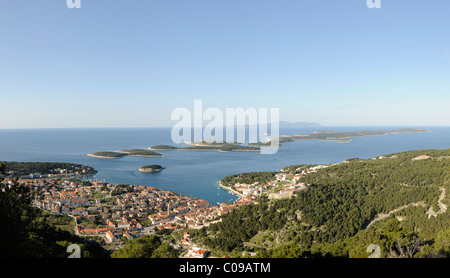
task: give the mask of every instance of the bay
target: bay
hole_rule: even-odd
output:
[[[188,196],[201,198],[213,203],[235,201],[237,197],[220,188],[217,183],[223,177],[233,174],[255,171],[277,171],[286,166],[296,164],[320,164],[339,163],[346,159],[358,157],[364,159],[375,157],[380,155],[419,149],[442,149],[450,147],[450,127],[411,127],[428,129],[433,132],[419,133],[405,133],[353,138],[350,143],[341,143],[334,141],[296,141],[283,144],[276,154],[266,155],[256,152],[178,151],[158,151],[164,157],[138,157],[128,156],[117,159],[101,159],[84,156],[87,154],[102,151],[111,151],[134,148],[143,149],[156,145],[178,145],[173,143],[171,137],[171,128],[113,128],[47,129],[22,129],[0,130],[0,161],[21,161],[68,162],[82,164],[94,167],[98,172],[92,179],[103,180],[110,183],[152,186]],[[405,127],[356,127],[324,127],[280,128],[280,135],[300,134],[323,130],[336,131],[388,130]],[[158,164],[167,168],[157,173],[141,173],[136,170],[146,164]]]

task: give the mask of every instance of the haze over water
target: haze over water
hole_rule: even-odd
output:
[[[93,178],[115,184],[128,184],[152,186],[185,195],[205,199],[212,203],[233,201],[237,198],[219,187],[217,182],[224,177],[233,174],[254,171],[276,171],[286,166],[296,164],[321,164],[338,163],[348,158],[360,157],[364,159],[391,153],[420,149],[442,149],[450,147],[450,127],[411,127],[415,128],[425,128],[433,131],[425,133],[405,133],[355,138],[349,143],[341,143],[333,141],[296,141],[283,144],[276,154],[263,155],[258,152],[179,151],[158,151],[164,157],[138,157],[128,156],[117,159],[101,159],[84,156],[87,154],[102,151],[111,151],[135,148],[145,149],[152,146],[163,144],[174,145],[170,136],[171,128],[120,128],[76,129],[34,129],[0,130],[0,161],[22,161],[69,162],[93,166],[98,172]],[[309,133],[319,130],[344,131],[355,131],[385,129],[390,130],[404,127],[305,127],[303,128],[280,128],[280,135],[287,135]],[[157,164],[167,167],[162,172],[149,174],[138,172],[137,169],[146,164]]]

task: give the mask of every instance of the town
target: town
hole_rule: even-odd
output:
[[[249,198],[253,200],[258,196],[262,196],[266,195],[269,199],[275,199],[290,198],[298,191],[306,189],[307,185],[298,181],[305,175],[316,172],[320,169],[338,164],[331,164],[329,165],[304,165],[297,167],[287,167],[281,170],[273,176],[273,178],[265,182],[256,181],[251,183],[242,183],[240,182],[227,184],[222,181],[218,183],[220,186],[229,191],[244,198]]]
[[[46,176],[35,174],[28,176],[22,176],[17,180],[19,184],[29,187],[32,192],[34,206],[53,214],[70,216],[74,220],[73,231],[80,237],[101,239],[111,251],[121,248],[125,242],[148,234],[167,235],[177,230],[190,229],[198,229],[220,220],[221,216],[239,207],[253,203],[261,196],[265,195],[271,198],[289,198],[299,190],[305,189],[306,185],[297,181],[304,175],[330,165],[321,165],[308,168],[297,168],[292,172],[278,172],[273,179],[264,184],[255,183],[249,184],[238,184],[233,187],[222,184],[220,186],[241,197],[232,203],[223,203],[212,206],[208,201],[197,198],[185,196],[150,186],[121,184],[115,185],[102,181],[70,179],[63,175]],[[188,232],[184,232],[183,237],[176,240],[167,241],[185,257],[203,258],[208,256],[209,251],[201,248],[192,242]],[[4,177],[3,184],[13,184],[13,178]]]
[[[252,198],[242,198],[231,204],[211,205],[208,201],[196,198],[184,196],[168,191],[141,185],[115,185],[101,181],[81,181],[73,179],[59,178],[30,178],[18,178],[18,183],[31,189],[33,197],[32,205],[53,214],[71,216],[74,220],[73,232],[79,236],[92,239],[99,238],[103,240],[111,251],[118,249],[128,240],[150,234],[164,235],[179,229],[198,229],[211,222],[234,208],[251,203]],[[208,252],[197,247],[190,241],[189,235],[185,235],[178,243],[169,242],[176,250],[184,251],[186,257],[205,257]],[[13,182],[12,178],[4,178],[3,183],[10,186]]]

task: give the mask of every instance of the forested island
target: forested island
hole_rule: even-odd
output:
[[[448,209],[450,192],[450,149],[444,150],[422,150],[384,155],[371,159],[349,159],[342,163],[321,169],[303,176],[298,182],[306,184],[306,189],[296,192],[294,197],[275,200],[271,200],[263,196],[254,203],[235,210],[223,216],[221,221],[197,232],[193,232],[196,241],[211,249],[216,256],[225,255],[239,257],[250,252],[257,257],[269,258],[282,257],[368,257],[367,246],[374,244],[380,247],[380,257],[450,257],[450,213]],[[223,182],[240,182],[249,183],[268,180],[273,176],[272,172],[256,172],[231,176]],[[294,172],[304,166],[298,165],[293,167],[285,167],[284,171]]]
[[[382,130],[369,130],[354,132],[347,132],[325,131],[315,131],[314,133],[310,134],[284,135],[278,138],[279,143],[286,142],[292,142],[295,140],[314,140],[331,141],[335,141],[343,143],[347,143],[351,142],[351,138],[355,137],[376,136],[391,134],[405,133],[426,132],[430,132],[430,130],[424,129],[402,128],[404,129]],[[263,142],[251,143],[248,145],[259,146],[271,146],[270,140],[269,142]]]
[[[271,138],[266,142],[249,143],[245,145],[236,142],[232,143],[220,143],[209,140],[204,140],[197,142],[185,142],[186,145],[191,145],[188,147],[177,147],[169,145],[158,145],[147,148],[150,150],[183,150],[206,151],[219,151],[223,152],[238,151],[260,151],[261,147],[280,146],[281,143],[292,142],[296,140],[310,140],[333,141],[343,143],[347,143],[351,142],[351,138],[370,136],[376,136],[392,134],[423,132],[432,132],[426,129],[404,128],[403,129],[381,130],[368,130],[353,132],[325,131],[315,131],[314,133],[308,134],[284,135],[278,138],[278,145],[274,145],[271,141],[274,138]]]
[[[130,156],[151,157],[158,157],[162,156],[162,154],[152,151],[141,149],[125,149],[127,150],[113,151],[103,151],[90,154],[87,154],[86,156],[98,158],[113,159],[120,158],[126,156]]]
[[[140,172],[147,173],[159,172],[166,168],[159,165],[154,164],[152,165],[147,165],[143,166],[137,170]]]
[[[151,150],[181,150],[204,151],[217,151],[221,152],[242,151],[260,151],[260,147],[255,147],[229,143],[201,143],[186,143],[192,146],[186,147],[176,147],[168,145],[158,145],[148,148]]]
[[[156,145],[148,148],[148,150],[136,149],[117,151],[106,151],[89,154],[86,155],[89,156],[99,158],[119,158],[127,155],[152,157],[155,156],[163,156],[155,151],[180,150],[203,151],[217,151],[221,152],[242,151],[261,151],[261,147],[275,146],[269,141],[244,144],[234,142],[230,143],[218,142],[210,140],[204,140],[196,142],[185,142],[188,147],[179,147],[168,145]],[[403,128],[405,129],[381,130],[369,130],[354,132],[317,131],[311,134],[284,135],[278,138],[278,146],[285,142],[292,142],[296,140],[312,140],[335,141],[343,143],[349,143],[353,137],[375,136],[402,133],[425,132],[430,132],[430,130],[423,129]]]

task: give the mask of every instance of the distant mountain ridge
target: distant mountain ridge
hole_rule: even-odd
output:
[[[304,121],[298,122],[280,121],[279,123],[279,127],[318,127],[322,126],[321,124],[314,122],[308,122]]]
[[[324,126],[320,124],[315,122],[309,122],[303,121],[297,122],[283,121],[279,121],[279,127],[284,128],[303,127],[320,127]],[[234,127],[239,127],[243,125],[235,124],[234,123]],[[247,127],[252,126],[246,122],[245,127]],[[269,121],[268,125],[273,125],[273,121],[271,124]],[[228,125],[223,126],[226,127],[228,127]],[[259,124],[254,124],[256,125],[260,124],[258,123]]]

